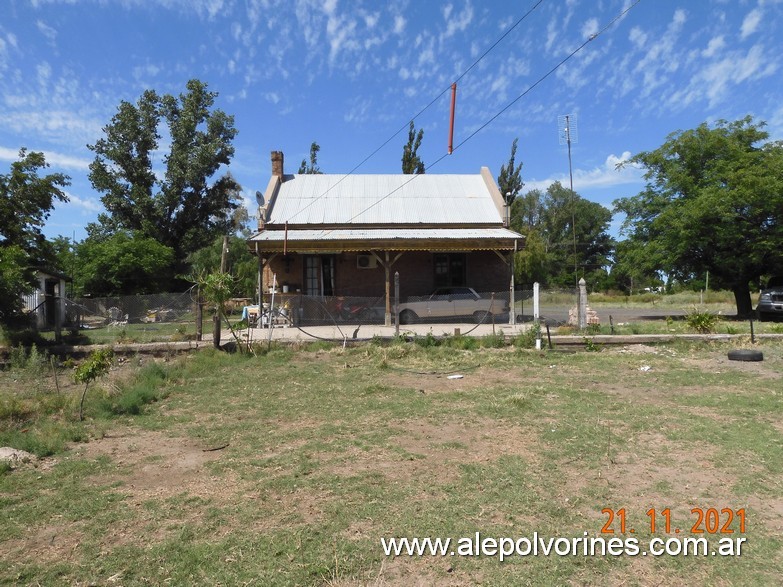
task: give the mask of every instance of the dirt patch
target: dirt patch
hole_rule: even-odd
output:
[[[145,500],[153,497],[162,498],[185,492],[196,495],[213,495],[218,488],[225,488],[225,479],[211,476],[205,465],[221,457],[223,452],[212,447],[199,446],[188,438],[170,437],[160,432],[139,430],[119,429],[104,437],[79,446],[74,452],[77,457],[95,458],[101,456],[109,456],[116,465],[117,475],[96,477],[94,483],[104,485],[120,482],[122,491],[128,493],[132,500]]]
[[[50,524],[42,527],[29,529],[24,537],[18,540],[10,540],[0,544],[0,560],[11,561],[30,558],[40,562],[50,562],[68,560],[77,560],[81,555],[77,550],[83,537],[82,533],[71,526]]]
[[[733,361],[729,360],[726,353],[718,355],[711,355],[696,357],[683,357],[683,363],[690,367],[696,367],[705,372],[716,373],[738,372],[756,375],[760,377],[771,379],[779,379],[783,378],[783,374],[777,362],[768,360],[766,357],[764,361],[755,362],[741,361]]]
[[[441,486],[458,478],[460,474],[459,465],[477,463],[489,463],[503,456],[514,455],[519,456],[530,462],[538,462],[537,439],[518,427],[499,427],[496,421],[487,419],[472,419],[468,421],[434,422],[424,419],[412,419],[394,425],[399,432],[390,437],[388,445],[371,451],[364,451],[354,448],[325,465],[325,470],[338,475],[347,476],[377,472],[392,481],[405,482],[420,477],[435,481]]]
[[[459,392],[472,390],[480,388],[488,388],[507,385],[513,380],[508,373],[500,374],[495,370],[473,369],[459,370],[452,373],[421,373],[397,371],[392,371],[386,381],[387,385],[398,388],[411,388],[425,394],[430,393]]]

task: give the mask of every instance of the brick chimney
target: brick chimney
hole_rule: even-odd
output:
[[[272,171],[272,175],[280,177],[282,181],[284,173],[284,156],[282,151],[271,151]]]

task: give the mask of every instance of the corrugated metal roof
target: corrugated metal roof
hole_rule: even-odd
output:
[[[481,175],[298,175],[288,178],[281,185],[268,222],[275,224],[288,222],[292,224],[417,224],[482,224],[502,222],[502,218]]]
[[[248,241],[269,242],[283,242],[286,238],[288,242],[311,241],[388,240],[428,240],[437,239],[446,240],[450,239],[467,240],[500,239],[524,239],[521,235],[504,228],[456,228],[454,229],[344,229],[322,230],[318,229],[280,230],[267,230],[253,236]]]

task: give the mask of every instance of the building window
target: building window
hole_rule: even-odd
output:
[[[463,253],[453,253],[451,254],[439,253],[434,255],[434,281],[435,287],[462,286],[466,286],[466,255]]]

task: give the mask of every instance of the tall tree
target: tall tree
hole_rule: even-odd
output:
[[[171,280],[171,267],[174,260],[174,251],[154,239],[120,230],[105,239],[98,240],[87,238],[77,246],[76,252],[79,269],[75,277],[75,290],[78,294],[87,293],[96,296],[147,294],[167,291]]]
[[[151,90],[145,91],[136,104],[123,101],[111,121],[103,130],[105,136],[89,147],[96,155],[90,166],[90,179],[95,189],[104,194],[101,200],[109,213],[98,216],[102,229],[91,228],[90,234],[102,232],[109,234],[120,230],[131,231],[142,237],[152,238],[175,252],[176,270],[182,271],[187,254],[210,243],[216,236],[229,230],[233,210],[237,208],[240,187],[229,173],[214,178],[222,166],[228,164],[234,152],[232,142],[236,134],[233,117],[213,107],[217,94],[207,90],[207,84],[194,79],[187,82],[187,92],[176,97],[169,95],[160,96]],[[171,144],[163,162],[165,168],[161,174],[155,174],[153,156],[161,138],[160,129],[165,125]]]
[[[422,128],[416,134],[414,123],[411,119],[409,128],[408,141],[404,147],[402,161],[402,172],[405,174],[425,174],[425,165],[417,153],[422,141],[424,132]]]
[[[647,261],[658,264],[655,268],[681,280],[710,271],[711,277],[730,287],[734,293],[738,316],[748,316],[753,312],[749,285],[756,284],[762,276],[783,270],[783,142],[763,142],[769,138],[763,123],[748,117],[733,122],[720,121],[712,128],[705,123],[692,130],[672,132],[661,147],[653,151],[639,153],[627,162],[646,167],[647,186],[637,196],[616,200],[615,209],[626,214],[624,226],[632,242],[650,252]]]
[[[595,283],[604,278],[615,243],[608,233],[612,215],[610,211],[599,204],[583,198],[555,181],[544,194],[535,189],[515,199],[512,205],[511,228],[526,235],[528,241],[516,264],[516,278],[522,282],[539,281],[551,286],[566,287],[570,288],[575,286],[574,268],[576,264],[578,277],[583,277],[590,283]]]
[[[56,201],[65,202],[69,200],[62,188],[70,184],[69,176],[58,173],[41,176],[40,172],[48,167],[43,154],[39,152],[28,152],[24,148],[19,151],[19,160],[12,163],[9,173],[0,175],[0,276],[0,323],[8,324],[21,311],[21,295],[34,289],[36,267],[47,265],[53,261],[53,253],[50,245],[46,241],[41,230]]]
[[[524,184],[521,177],[522,162],[517,165],[515,161],[518,141],[516,137],[512,144],[510,157],[507,165],[502,165],[497,179],[499,188],[501,193],[506,200],[508,205],[512,204],[521,191]]]
[[[552,270],[551,282],[562,287],[575,287],[575,278],[584,277],[588,283],[595,282],[606,273],[606,268],[609,264],[614,245],[613,239],[609,236],[608,231],[612,216],[611,211],[599,204],[583,198],[555,181],[547,190],[544,200],[545,213],[541,222],[550,257]],[[577,275],[573,274],[576,265]]]
[[[322,173],[318,165],[317,160],[318,152],[320,151],[320,147],[317,142],[312,142],[310,149],[309,162],[305,159],[302,160],[298,173],[301,174],[320,174]]]

